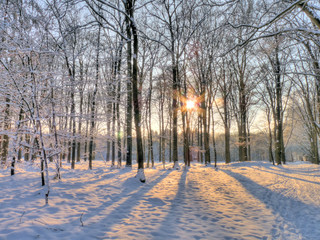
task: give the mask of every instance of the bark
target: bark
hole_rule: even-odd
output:
[[[95,83],[93,92],[92,96],[90,114],[90,132],[89,151],[89,168],[91,171],[92,167],[92,162],[94,159],[94,136],[95,124],[96,104],[96,97],[98,89],[99,73],[99,64],[100,44],[100,40],[101,26],[99,23],[97,41],[96,60],[96,70]]]
[[[144,170],[144,158],[142,141],[141,130],[141,122],[140,109],[139,102],[138,81],[138,38],[136,26],[134,21],[133,14],[132,15],[131,26],[133,37],[133,64],[132,79],[133,95],[134,117],[136,131],[137,151],[138,172],[140,182],[145,182],[146,180],[145,178],[143,168]],[[131,1],[133,0],[128,0]]]
[[[78,125],[78,133],[80,137],[80,138],[77,143],[77,162],[80,162],[81,154],[81,133],[82,123],[83,107],[83,93],[81,90],[80,95],[80,103],[79,105],[80,113]]]
[[[77,162],[80,162],[81,154],[81,137],[82,139],[81,133],[82,129],[83,107],[83,103],[84,93],[83,95],[84,90],[83,87],[81,87],[80,92],[80,97],[79,110],[78,127],[78,133],[80,137],[80,138],[77,143]],[[80,70],[80,84],[84,84],[84,74],[83,63],[81,60],[79,63],[80,67],[79,72]]]
[[[307,3],[307,1],[302,1],[302,3],[299,3],[297,4],[302,10],[310,19],[313,24],[320,30],[320,19],[315,13],[314,15],[314,10],[310,9],[310,8]]]
[[[311,140],[312,162],[312,163],[319,164],[319,148],[318,135],[316,131],[313,131],[312,133]]]
[[[239,135],[239,160],[242,161],[246,161],[248,160],[247,151],[247,112],[246,91],[246,85],[245,85],[243,73],[240,73],[239,94],[239,108],[240,112]]]
[[[178,73],[178,60],[176,56],[175,36],[173,26],[172,18],[172,14],[169,14],[169,9],[167,9],[168,13],[168,18],[169,28],[170,34],[171,48],[172,80],[172,159],[174,164],[172,168],[179,169],[178,158],[178,108],[179,108],[178,104],[180,84]]]
[[[5,116],[4,117],[4,124],[3,129],[5,132],[4,136],[3,134],[2,142],[1,151],[2,149],[1,160],[2,164],[6,163],[8,155],[9,141],[9,137],[8,132],[10,129],[10,98],[7,94],[5,101],[6,103],[4,111]]]
[[[56,174],[55,178],[59,179],[59,180],[61,179],[61,175],[60,168],[62,163],[61,162],[60,154],[58,152],[59,146],[57,129],[56,124],[56,116],[55,109],[54,94],[54,90],[55,89],[51,88],[51,99],[52,117],[52,125],[54,136],[55,141],[54,150],[55,151],[54,155],[56,166]]]
[[[84,160],[87,161],[88,157],[88,146],[89,130],[89,119],[90,121],[89,117],[87,117],[86,124],[85,142],[84,151]],[[87,108],[86,113],[87,111],[87,116],[91,115],[90,114],[91,99],[91,95],[89,92],[87,101]]]
[[[227,98],[225,94],[224,96],[224,101],[223,105],[224,109],[224,120],[225,138],[225,162],[227,163],[231,163],[230,145],[230,135],[229,118],[229,113],[227,103]]]
[[[203,100],[202,99],[201,105],[202,117],[203,133],[203,137],[204,137],[203,141],[205,153],[205,165],[209,165],[211,163],[210,156],[209,136],[209,131],[207,123],[207,115],[206,98],[206,87],[204,83],[202,83],[202,91],[201,95]]]
[[[152,167],[154,167],[154,157],[153,144],[152,123],[151,125],[152,119],[151,107],[152,97],[152,70],[150,70],[150,77],[149,94],[148,107],[148,111],[149,117],[148,115],[149,121],[149,141],[148,139],[149,144],[150,154],[151,159]]]
[[[172,71],[173,84],[172,88],[173,92],[172,99],[172,146],[172,158],[174,165],[174,169],[179,169],[178,158],[178,97],[179,83],[177,73],[178,75],[178,69],[174,55],[173,53],[172,56],[172,60],[173,64]],[[174,50],[174,43],[172,43],[173,45],[173,52]]]
[[[126,23],[127,47],[127,100],[126,121],[126,131],[127,141],[126,162],[126,166],[128,167],[132,167],[132,70],[132,42],[131,21],[130,17],[131,18],[133,14],[133,9],[132,0],[128,0],[130,1],[126,1],[125,5],[126,13],[127,15],[125,19]]]
[[[109,103],[107,105],[107,112],[108,116],[107,129],[108,137],[109,139],[107,140],[106,161],[109,161],[110,159],[110,154],[111,146],[110,137],[112,133],[111,132],[111,120],[110,116],[112,115],[112,105],[113,104]]]
[[[18,136],[20,135],[19,133],[21,125],[23,118],[24,111],[22,106],[20,109],[19,118],[19,119],[16,123],[16,133],[14,139],[13,147],[14,151],[14,154],[11,161],[11,176],[15,174],[15,170],[16,158],[16,156],[18,161],[19,161],[21,156],[21,150],[20,146],[21,138]],[[22,102],[24,101],[22,98]]]
[[[30,148],[28,147],[24,147],[24,159],[25,161],[29,161],[30,156],[29,151],[30,153]],[[26,145],[28,145],[29,147],[30,143],[30,134],[25,134],[25,139]]]
[[[18,146],[18,151],[17,160],[20,161],[21,161],[22,157],[22,149],[20,145],[21,142],[23,137],[22,138],[22,134],[19,138],[18,136],[19,141],[18,145],[17,148]],[[19,127],[21,126],[21,122],[24,118],[24,111],[23,107],[20,108],[19,119]],[[18,129],[19,131],[19,128]]]
[[[283,112],[282,103],[282,87],[281,76],[281,72],[278,47],[276,47],[274,67],[275,80],[276,84],[276,113],[275,117],[276,129],[276,133],[275,138],[276,136],[275,149],[275,156],[276,162],[278,165],[284,163],[285,163],[285,159],[284,150],[285,152],[283,141],[283,123],[282,110]]]
[[[215,130],[215,122],[214,113],[213,113],[212,114],[212,141],[213,147],[214,159],[215,167],[217,167],[217,150],[216,145]],[[212,111],[213,112],[213,109]]]
[[[269,154],[269,161],[273,163],[274,166],[275,164],[275,162],[273,152],[272,145],[273,147],[273,142],[271,126],[270,111],[270,109],[267,109],[267,119],[268,127],[269,143],[269,148],[268,146]]]
[[[190,166],[190,158],[189,148],[190,150],[189,135],[190,133],[189,126],[190,125],[189,120],[188,110],[187,108],[183,111],[182,112],[183,130],[183,137],[184,145],[183,143],[184,149],[184,159],[185,167]],[[186,77],[186,73],[184,72],[183,84],[183,88],[184,96],[183,94],[184,99],[188,100],[187,91],[187,86]],[[184,104],[186,104],[185,102]]]
[[[120,48],[118,53],[116,55],[117,60],[116,61],[116,65],[115,80],[116,78],[118,82],[117,93],[117,101],[116,105],[117,123],[117,139],[118,157],[117,155],[118,161],[118,167],[121,167],[122,164],[121,159],[122,161],[121,140],[121,128],[120,109],[121,83],[120,73],[121,67],[122,49],[122,40],[119,47]]]
[[[111,163],[111,167],[114,167],[115,165],[115,140],[116,136],[115,132],[116,124],[116,104],[114,103],[112,103],[112,136],[111,153],[112,156],[110,157],[112,158]],[[113,97],[114,97],[115,93],[114,91],[116,90],[113,90]]]

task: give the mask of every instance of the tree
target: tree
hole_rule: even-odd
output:
[[[131,21],[131,27],[133,38],[133,60],[132,83],[133,98],[134,114],[134,118],[136,131],[137,151],[138,172],[137,176],[141,182],[145,182],[146,181],[144,173],[144,158],[142,141],[141,128],[141,116],[139,103],[138,82],[138,32],[134,16],[134,12],[132,12]],[[132,9],[134,6],[135,1],[129,0],[127,1],[132,2]]]

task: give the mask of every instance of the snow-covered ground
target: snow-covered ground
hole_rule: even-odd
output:
[[[65,164],[62,174],[63,179],[59,182],[51,179],[51,190],[49,198],[49,205],[45,207],[44,190],[41,186],[39,168],[25,163],[18,164],[17,175],[10,177],[9,169],[0,170],[0,239],[119,239],[271,239],[320,239],[320,166],[305,163],[290,163],[284,166],[273,166],[268,163],[259,162],[235,163],[229,165],[219,164],[218,170],[212,167],[205,167],[199,164],[193,164],[189,170],[162,169],[161,164],[152,169],[145,169],[147,183],[140,183],[135,177],[136,169],[110,169],[110,165],[102,161],[94,161],[94,171],[87,170],[87,163],[78,164],[75,171]]]

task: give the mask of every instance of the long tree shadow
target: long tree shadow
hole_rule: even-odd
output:
[[[66,226],[64,223],[54,224],[48,224],[44,221],[43,226],[47,231],[42,232],[42,237],[46,238],[47,236],[52,238],[54,236],[58,238],[60,234],[64,235],[65,231],[70,231],[69,239],[81,239],[81,231],[88,231],[87,237],[88,235],[93,239],[110,239],[104,235],[111,230],[113,226],[123,221],[123,219],[127,218],[131,211],[139,202],[144,196],[147,193],[157,184],[167,177],[171,171],[160,171],[162,174],[153,178],[145,183],[141,183],[132,177],[129,178],[124,182],[120,192],[112,195],[111,198],[106,195],[101,196],[101,200],[102,204],[98,206],[90,205],[93,206],[88,208],[81,214],[72,214],[68,216],[70,220]],[[36,216],[29,220],[38,222],[42,221],[41,216],[37,217]],[[69,229],[69,224],[77,230]],[[103,187],[107,190],[108,185]],[[48,208],[52,206],[44,206]],[[77,228],[82,225],[82,228]],[[20,217],[20,222],[22,218]]]
[[[127,179],[123,185],[122,190],[119,194],[115,194],[111,196],[111,201],[107,201],[103,204],[97,208],[89,208],[87,212],[98,213],[102,213],[106,208],[110,207],[114,208],[108,214],[103,216],[99,221],[91,224],[103,224],[103,233],[97,233],[97,238],[107,238],[109,237],[104,235],[111,230],[113,226],[121,223],[124,219],[128,217],[133,208],[136,207],[146,194],[157,184],[167,177],[171,171],[165,171],[164,173],[155,179],[146,183],[147,184],[136,183],[135,179],[131,178]],[[115,204],[117,206],[112,206]],[[86,220],[84,218],[84,223]]]
[[[186,184],[187,172],[189,171],[183,171],[183,172],[178,183],[178,188],[177,193],[175,197],[172,201],[170,208],[169,208],[167,216],[163,219],[161,224],[159,228],[155,231],[150,234],[153,236],[153,239],[178,239],[182,236],[178,236],[176,232],[176,225],[179,221],[180,216],[179,214],[183,211],[180,211],[180,206],[181,208],[184,203],[185,196],[186,190]]]
[[[311,175],[316,177],[320,177],[319,168],[314,168],[318,165],[312,164],[310,164],[310,168],[307,168],[295,167],[295,165],[286,165],[288,164],[282,165],[273,165],[270,163],[271,164],[266,164],[262,166],[266,168],[267,168],[274,171],[274,170],[279,171],[283,171],[287,173],[291,173],[292,174],[297,173],[301,175],[310,176],[310,174],[314,174],[316,173],[318,175]],[[290,166],[290,168],[286,168],[285,166]]]
[[[98,194],[99,190],[104,193],[108,188],[117,188],[109,184],[115,181],[121,181],[125,178],[128,178],[127,173],[132,170],[126,169],[122,169],[119,171],[114,171],[104,172],[100,175],[96,175],[96,179],[94,179],[87,181],[80,181],[74,182],[64,179],[60,182],[58,182],[54,185],[53,190],[50,195],[49,200],[50,202],[50,198],[60,197],[64,199],[73,198],[79,198],[80,200],[84,197],[88,195],[86,188],[87,189],[96,189],[91,192]],[[69,189],[73,189],[76,191],[65,191]]]
[[[60,185],[64,185],[76,187],[80,186],[85,185],[85,186],[94,185],[98,182],[113,178],[116,176],[120,176],[127,173],[131,171],[132,170],[128,168],[124,168],[122,169],[108,169],[101,172],[97,172],[93,175],[92,179],[89,179],[84,182],[80,180],[78,181],[69,182],[70,179],[67,177],[63,178],[63,180]],[[88,174],[85,171],[84,175]],[[67,174],[67,173],[68,172],[64,173]]]
[[[250,179],[238,173],[233,172],[229,170],[220,170],[222,171],[239,181],[247,191],[257,199],[264,203],[267,208],[271,209],[275,216],[280,216],[284,221],[286,225],[291,225],[291,231],[296,233],[295,228],[303,237],[303,239],[309,239],[307,240],[315,239],[314,236],[320,236],[320,228],[318,227],[320,223],[320,208],[316,206],[306,204],[302,202],[292,198],[283,195],[258,184]],[[279,228],[283,230],[287,227],[281,225]],[[290,231],[290,229],[286,229],[286,231]]]
[[[293,179],[309,183],[320,185],[320,183],[318,182],[308,180],[296,177],[295,177],[288,175],[282,174],[278,172],[272,171],[261,169],[256,169],[260,171],[269,173],[284,177]],[[290,173],[291,172],[287,172],[287,173],[291,174]],[[291,173],[292,174],[293,174],[295,173]]]

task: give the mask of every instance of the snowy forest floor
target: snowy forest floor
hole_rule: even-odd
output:
[[[136,169],[111,169],[109,164],[102,161],[95,161],[93,171],[87,170],[87,162],[76,165],[76,171],[65,165],[62,171],[62,181],[52,180],[48,206],[44,205],[44,189],[41,185],[39,166],[21,163],[17,167],[17,174],[11,178],[9,169],[0,169],[0,239],[147,239],[308,239],[320,239],[320,166],[305,163],[290,163],[284,166],[275,166],[265,162],[257,162],[235,163],[227,165],[220,163],[217,170],[213,167],[205,167],[194,162],[189,170],[175,170],[169,169],[163,170],[161,164],[152,169],[144,169],[148,181],[144,184],[135,179]]]

